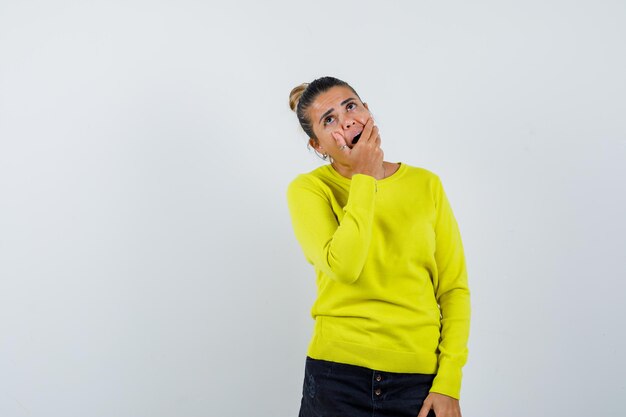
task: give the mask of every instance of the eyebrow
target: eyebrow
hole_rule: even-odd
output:
[[[323,119],[333,112],[335,108],[331,108],[322,115],[318,122],[319,123],[321,123]],[[340,105],[342,106],[346,104],[351,101],[355,101],[356,99],[353,97],[351,97],[341,102]]]

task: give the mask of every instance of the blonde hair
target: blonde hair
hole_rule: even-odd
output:
[[[292,111],[297,112],[297,107],[301,97],[303,93],[306,89],[308,87],[309,83],[302,83],[291,90],[289,97],[289,104]]]

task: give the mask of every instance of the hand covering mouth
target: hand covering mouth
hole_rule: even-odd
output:
[[[360,138],[362,134],[362,132],[361,132],[358,134],[352,139],[352,143],[353,145],[357,143]]]

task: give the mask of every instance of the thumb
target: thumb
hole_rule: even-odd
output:
[[[430,401],[428,397],[424,400],[424,401],[419,413],[417,417],[427,417],[430,410],[431,410],[432,406],[432,402]]]

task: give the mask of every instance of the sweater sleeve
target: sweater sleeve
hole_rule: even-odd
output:
[[[331,279],[346,284],[351,284],[358,279],[366,261],[372,236],[375,201],[377,187],[375,178],[361,174],[357,174],[352,177],[347,203],[343,209],[343,216],[340,223],[332,209],[330,190],[317,179],[301,175],[291,183],[287,193],[288,203],[295,235],[301,246],[307,260]]]
[[[470,322],[470,294],[467,279],[467,273],[463,247],[458,226],[440,180],[437,177],[435,188],[436,220],[435,227],[436,241],[435,258],[437,266],[437,273],[434,280],[435,294],[441,310],[441,337],[439,345],[438,371],[430,391],[447,395],[458,399],[460,396],[462,369],[466,362],[468,353],[467,346]]]

